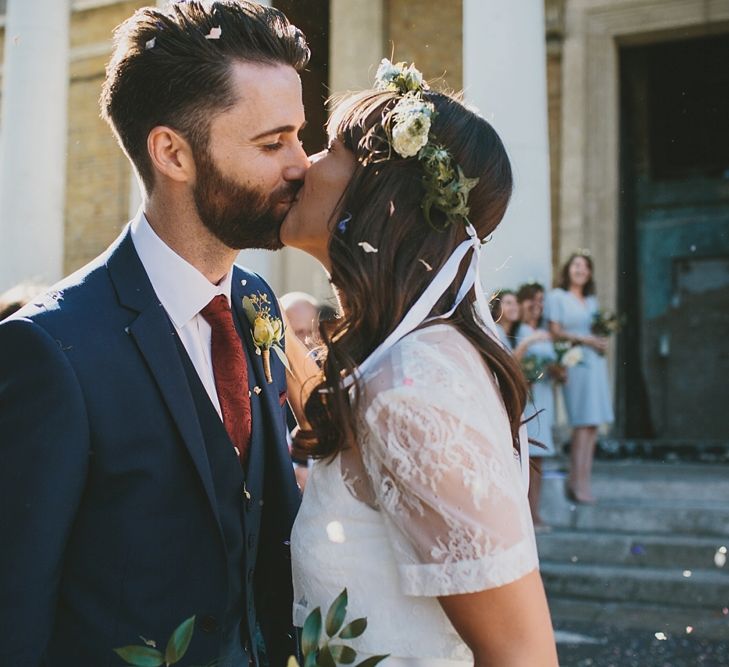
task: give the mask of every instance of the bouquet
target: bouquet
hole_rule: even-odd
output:
[[[532,355],[526,355],[522,358],[521,363],[522,371],[528,383],[532,384],[542,379],[545,375],[552,360],[541,356],[530,354]]]
[[[597,336],[608,337],[615,333],[619,332],[624,322],[624,318],[611,311],[598,310],[594,315],[591,327],[591,332]]]

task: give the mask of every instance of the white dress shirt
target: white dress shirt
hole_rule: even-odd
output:
[[[223,293],[230,305],[231,295],[232,267],[218,285],[213,284],[193,266],[170,248],[155,232],[140,209],[131,224],[131,235],[133,244],[158,298],[171,320],[217,412],[223,418],[215,385],[211,349],[211,327],[199,312],[216,296]]]

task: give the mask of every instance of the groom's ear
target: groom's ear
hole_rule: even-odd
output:
[[[175,181],[182,182],[193,182],[195,175],[195,166],[191,148],[187,140],[172,128],[165,126],[156,126],[149,133],[147,139],[147,147],[150,159],[156,171]]]

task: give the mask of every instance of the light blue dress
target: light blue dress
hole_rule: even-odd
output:
[[[583,360],[578,364],[568,369],[568,378],[563,388],[565,403],[569,421],[572,427],[593,426],[612,422],[614,418],[605,357],[583,344]],[[596,297],[591,295],[583,302],[569,292],[557,287],[549,293],[545,301],[544,320],[558,323],[566,333],[582,336],[592,335],[591,330],[593,319],[599,308]]]
[[[537,457],[553,456],[555,452],[552,431],[555,410],[553,384],[551,377],[546,374],[531,385],[531,399],[527,405],[524,416],[527,420],[527,429],[529,438],[537,441],[547,449],[530,444],[530,457]],[[547,340],[533,343],[527,349],[523,357],[534,356],[556,362],[557,356],[552,341]],[[518,329],[516,339],[518,345],[536,331],[529,325],[522,323]]]

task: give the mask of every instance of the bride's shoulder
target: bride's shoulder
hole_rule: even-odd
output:
[[[452,325],[439,323],[411,332],[396,343],[374,369],[366,384],[370,392],[380,393],[389,389],[405,388],[411,391],[423,390],[431,392],[435,389],[446,388],[454,389],[464,383],[469,384],[486,381],[490,374],[481,355],[468,338]]]

